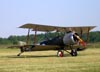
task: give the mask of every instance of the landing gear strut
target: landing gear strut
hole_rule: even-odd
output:
[[[72,56],[77,56],[78,55],[77,50],[78,49],[71,49],[71,52],[70,52],[66,50],[58,50],[57,55],[59,57],[63,57],[64,55],[64,51],[65,51],[71,55]]]

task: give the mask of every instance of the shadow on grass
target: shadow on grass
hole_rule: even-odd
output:
[[[56,55],[50,55],[46,56],[46,55],[37,56],[27,55],[16,56],[12,55],[14,56],[6,56],[9,58],[41,58],[52,57],[56,57]]]
[[[56,55],[23,55],[19,56],[15,55],[9,55],[5,56],[1,56],[0,58],[42,58],[55,57],[59,57]],[[65,54],[64,57],[71,57],[71,55],[69,55]]]

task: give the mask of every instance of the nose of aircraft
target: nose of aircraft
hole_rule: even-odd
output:
[[[78,35],[74,34],[75,37],[79,40],[79,44],[83,46],[84,48],[86,45],[86,44]]]
[[[79,37],[80,36],[72,32],[70,33],[65,34],[64,38],[63,36],[63,41],[65,45],[73,44],[78,43],[82,46],[85,47],[86,45],[86,43]]]

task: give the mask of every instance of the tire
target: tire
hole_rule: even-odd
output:
[[[77,56],[77,49],[72,49],[71,52],[72,57],[73,56]]]
[[[57,55],[59,57],[63,57],[64,56],[64,52],[62,50],[58,50]]]

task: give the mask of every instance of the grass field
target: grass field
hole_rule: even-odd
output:
[[[66,53],[65,52],[65,57],[56,57],[56,51],[48,51],[34,52],[30,52],[24,53],[19,57],[15,56],[18,54],[19,50],[17,49],[12,49],[0,48],[0,72],[100,72],[100,48],[88,48],[88,49],[84,51],[78,52],[79,55],[77,57],[73,57]]]

